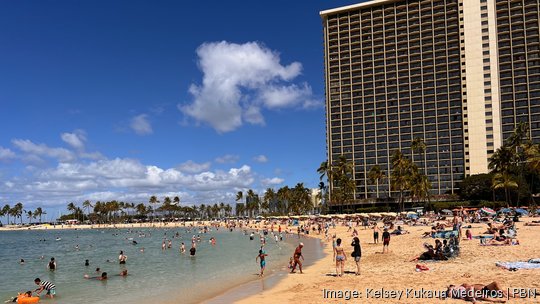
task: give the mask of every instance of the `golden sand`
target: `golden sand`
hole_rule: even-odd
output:
[[[345,269],[346,274],[342,277],[329,276],[336,273],[335,264],[332,260],[332,246],[326,242],[325,251],[328,255],[305,269],[304,274],[290,274],[273,288],[240,301],[240,303],[401,303],[468,303],[463,300],[451,299],[427,298],[430,291],[445,291],[449,284],[487,284],[496,280],[505,288],[536,289],[540,293],[540,269],[509,271],[495,266],[496,261],[526,261],[531,258],[540,258],[540,226],[524,226],[522,221],[516,225],[518,229],[518,238],[521,244],[513,246],[480,246],[478,239],[461,242],[461,253],[459,257],[447,261],[427,262],[408,262],[424,251],[423,242],[434,244],[434,238],[422,238],[422,233],[431,231],[429,226],[403,227],[411,233],[398,236],[392,235],[389,254],[382,254],[382,244],[373,245],[372,230],[366,230],[362,227],[357,228],[362,247],[361,276],[353,275],[356,267],[350,254],[353,248],[349,246],[352,240],[351,232],[347,233],[347,228],[342,226],[330,230],[343,240],[343,246],[346,250],[347,258]],[[323,299],[323,289],[339,291],[356,291],[361,293],[357,299]],[[374,291],[383,289],[390,292],[404,292],[401,299],[391,298],[376,298]],[[507,303],[540,303],[540,294],[536,298],[510,299]],[[472,224],[472,235],[479,235],[486,230],[487,224]],[[426,264],[431,270],[424,272],[416,272],[415,267],[417,263]],[[524,218],[523,221],[531,221],[531,218]],[[407,298],[407,289],[411,292]],[[411,291],[417,291],[416,296]]]

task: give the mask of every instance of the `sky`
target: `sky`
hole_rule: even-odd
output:
[[[322,24],[319,11],[355,3],[355,1],[284,1],[36,1],[0,1],[0,165],[0,206],[22,202],[26,210],[40,206],[54,214],[64,211],[68,202],[120,200],[133,203],[148,202],[149,196],[179,196],[183,206],[223,202],[234,205],[236,192],[252,189],[261,195],[268,186],[275,189],[303,182],[306,187],[316,188],[320,180],[316,170],[326,158]]]

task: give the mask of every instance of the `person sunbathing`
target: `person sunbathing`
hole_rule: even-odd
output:
[[[452,285],[448,286],[446,296],[450,298],[461,299],[475,303],[479,300],[488,302],[499,303],[507,303],[504,299],[508,299],[508,295],[506,291],[501,288],[500,284],[496,281],[486,285],[480,284],[472,284],[472,285],[464,283],[459,286]]]

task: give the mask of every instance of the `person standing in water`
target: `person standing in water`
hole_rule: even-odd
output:
[[[181,253],[185,253],[186,249],[185,251],[185,245],[183,241],[181,244],[180,251]]]
[[[119,258],[118,256],[119,264],[126,264],[127,258],[127,256],[122,252],[124,251],[120,251]]]
[[[57,267],[57,265],[54,257],[53,256],[47,266],[47,268],[51,271],[55,271]]]
[[[260,268],[261,268],[259,276],[261,277],[264,275],[265,265],[266,267],[266,262],[265,257],[269,255],[263,250],[263,247],[260,248],[259,253],[256,258],[256,263],[260,258]]]

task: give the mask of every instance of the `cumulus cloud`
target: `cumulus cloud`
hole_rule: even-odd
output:
[[[293,79],[301,74],[302,67],[299,62],[294,62],[288,65],[281,65],[279,54],[256,42],[237,44],[224,41],[202,44],[197,50],[198,64],[203,74],[202,85],[191,84],[189,92],[193,97],[193,101],[185,105],[177,105],[180,111],[199,122],[208,124],[220,133],[233,131],[245,123],[264,125],[264,118],[261,112],[263,108],[272,109],[295,106],[309,106],[319,102],[313,97],[311,87],[306,83],[299,84],[291,83]]]
[[[261,180],[261,185],[265,186],[273,186],[281,184],[284,182],[284,179],[276,177],[268,179],[268,178]]]
[[[226,154],[226,155],[221,156],[216,158],[215,161],[215,162],[223,164],[230,164],[235,163],[239,160],[239,156],[237,155]]]
[[[153,130],[151,125],[148,119],[148,115],[144,114],[143,114],[135,116],[131,119],[130,126],[135,133],[139,135],[148,135],[153,133]]]
[[[211,164],[210,163],[210,162],[201,163],[197,163],[191,160],[189,160],[179,165],[179,167],[180,171],[190,173],[198,173],[209,169]]]
[[[264,163],[268,162],[268,158],[264,155],[258,155],[253,158],[255,161],[260,163]]]
[[[61,139],[69,145],[74,148],[80,150],[84,149],[86,138],[86,137],[83,131],[79,130],[76,131],[72,133],[62,133],[61,135]]]
[[[75,160],[75,155],[72,151],[62,148],[55,148],[49,147],[44,144],[36,144],[29,140],[15,139],[11,143],[20,150],[24,152],[29,154],[28,156],[29,158],[40,159],[40,156],[56,159],[63,162],[67,162]]]
[[[3,160],[7,160],[12,159],[16,157],[16,154],[11,150],[7,148],[2,148],[4,147],[0,146],[0,161]]]

